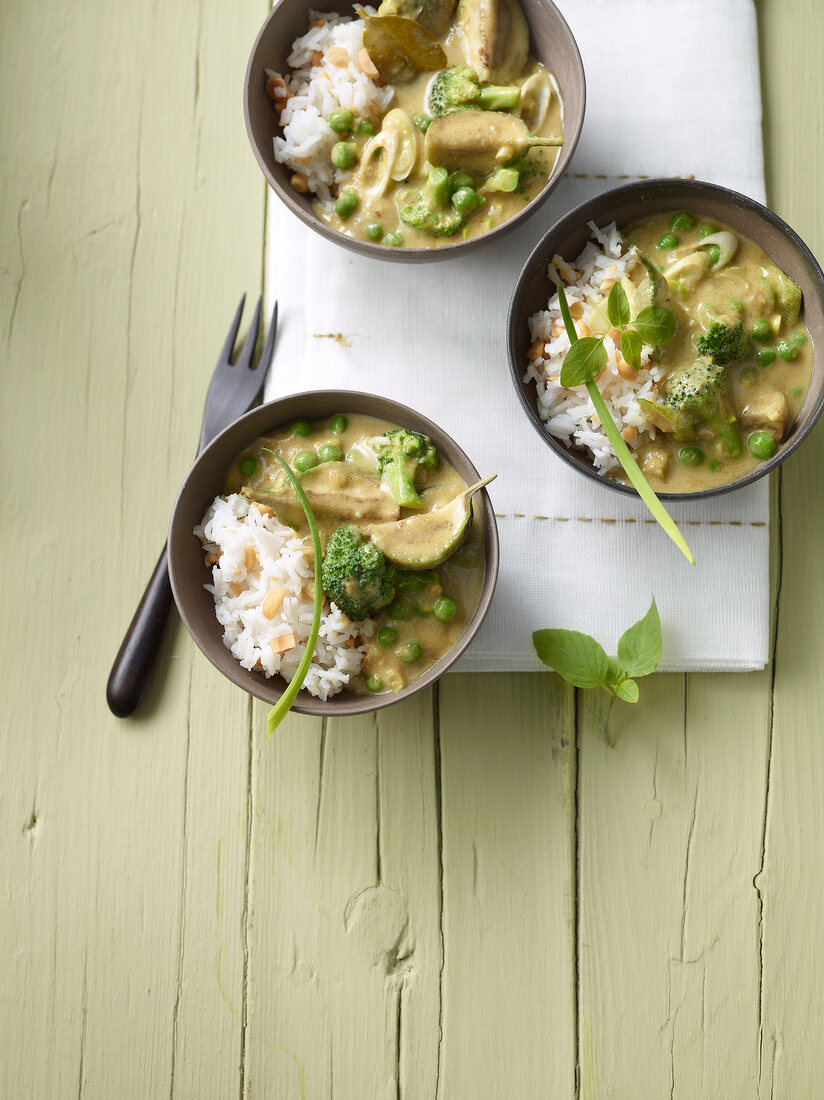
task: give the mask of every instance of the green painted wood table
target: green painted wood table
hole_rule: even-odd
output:
[[[175,620],[167,633],[154,683],[137,717],[119,722],[106,711],[103,692],[112,657],[162,544],[175,491],[193,455],[205,387],[238,290],[261,287],[266,190],[247,146],[240,113],[241,74],[266,2],[7,3],[0,13],[2,193],[0,216],[4,605],[0,823],[2,965],[0,1096],[4,1098],[247,1098],[494,1100],[501,1098],[819,1097],[824,1094],[824,847],[822,703],[824,644],[824,431],[820,428],[774,480],[774,660],[761,674],[652,676],[637,707],[616,708],[614,750],[602,737],[605,700],[574,692],[552,675],[447,676],[438,687],[362,721],[290,717],[267,743],[264,710],[218,677]],[[824,210],[819,199],[824,160],[824,21],[819,0],[762,0],[759,7],[770,203],[824,257]]]

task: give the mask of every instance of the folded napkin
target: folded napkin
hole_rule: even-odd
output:
[[[527,255],[546,230],[573,205],[623,181],[655,176],[693,176],[725,185],[764,201],[756,11],[750,0],[556,0],[579,43],[587,79],[587,117],[571,168],[540,211],[503,242],[445,264],[406,266],[364,260],[311,232],[276,199],[269,203],[266,262],[268,298],[279,301],[281,322],[275,363],[266,387],[266,399],[304,390],[340,388],[385,394],[417,409],[450,432],[483,474],[499,473],[489,490],[498,520],[501,548],[500,579],[488,619],[457,668],[464,671],[527,670],[541,668],[530,643],[533,629],[561,626],[594,634],[611,653],[622,631],[644,614],[654,593],[662,617],[666,670],[745,670],[763,667],[769,656],[769,509],[767,480],[710,501],[667,505],[686,536],[698,564],[691,568],[638,501],[625,498],[574,473],[552,453],[526,421],[510,380],[506,348],[506,314],[511,293]]]

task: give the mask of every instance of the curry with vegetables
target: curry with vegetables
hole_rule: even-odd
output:
[[[625,229],[625,239],[637,248],[647,267],[637,265],[642,279],[623,279],[632,308],[652,302],[670,309],[675,319],[675,335],[653,355],[666,371],[655,399],[638,401],[646,418],[656,429],[656,438],[639,449],[636,456],[654,490],[679,493],[695,492],[736,480],[773,455],[801,411],[812,373],[812,345],[801,317],[801,291],[754,242],[729,227],[700,218],[685,210],[647,218]]]
[[[363,629],[355,643],[364,647],[362,672],[347,685],[349,690],[374,693],[400,691],[442,657],[462,635],[477,605],[484,579],[484,552],[481,525],[473,519],[472,497],[491,477],[469,488],[427,437],[370,416],[340,414],[317,424],[302,420],[273,435],[260,438],[234,461],[227,475],[226,492],[241,494],[301,534],[307,529],[304,513],[276,458],[279,454],[299,477],[317,524],[323,549],[321,573],[325,598]]]

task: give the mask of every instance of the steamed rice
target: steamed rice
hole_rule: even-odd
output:
[[[537,357],[530,360],[523,381],[535,380],[538,394],[538,412],[549,434],[568,445],[586,448],[591,454],[595,468],[604,475],[620,465],[610,445],[584,385],[569,390],[560,385],[559,378],[564,358],[570,347],[556,292],[549,300],[547,308],[532,315],[529,320],[530,339]],[[548,269],[549,278],[556,286],[563,283],[570,307],[580,302],[584,313],[575,325],[579,328],[582,321],[596,332],[594,305],[605,313],[608,294],[613,283],[628,273],[635,261],[631,252],[623,250],[623,240],[614,222],[602,229],[590,221],[588,225],[594,238],[571,264],[554,255]],[[634,377],[626,379],[619,372],[620,343],[606,335],[603,342],[607,355],[607,366],[598,380],[598,386],[615,423],[632,450],[656,438],[656,428],[646,420],[638,402],[639,398],[655,401],[664,371],[652,359],[652,347],[643,344],[640,368]]]
[[[212,562],[212,583],[205,586],[214,598],[217,618],[223,628],[223,642],[244,668],[260,670],[268,677],[280,674],[289,681],[302,659],[311,627],[314,605],[314,570],[311,538],[300,536],[239,494],[227,498],[217,497],[195,530]],[[370,622],[353,623],[333,604],[324,606],[315,653],[304,683],[306,690],[323,700],[341,691],[361,670],[365,647],[358,642],[372,634]],[[282,602],[270,619],[264,612],[264,601],[275,591],[267,610],[279,599],[282,590]],[[284,645],[290,646],[283,652],[275,651]]]
[[[283,75],[289,97],[280,114],[283,135],[274,137],[274,159],[306,178],[309,188],[327,208],[333,205],[332,186],[341,184],[350,174],[349,170],[335,169],[330,160],[331,148],[341,137],[325,122],[329,113],[336,108],[348,108],[358,115],[376,121],[385,113],[394,96],[393,88],[379,86],[363,72],[359,56],[363,48],[364,20],[339,16],[333,13],[308,11],[308,20],[324,24],[314,27],[293,43],[287,62],[291,70],[289,74],[279,74],[267,69],[267,76]],[[349,59],[347,64],[334,64],[328,60],[328,51],[334,46],[344,49]],[[322,54],[319,65],[312,64],[318,53]],[[365,12],[373,15],[376,9],[366,7]]]

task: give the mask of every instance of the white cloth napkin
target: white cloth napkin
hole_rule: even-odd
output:
[[[669,504],[698,562],[692,569],[640,504],[578,476],[553,454],[526,421],[510,380],[506,349],[506,313],[513,286],[533,245],[566,210],[590,196],[638,176],[693,176],[728,186],[764,201],[757,33],[753,0],[556,0],[578,41],[586,73],[588,106],[582,137],[568,173],[540,211],[501,244],[446,264],[406,266],[364,260],[311,232],[276,199],[269,202],[266,257],[267,297],[279,300],[281,321],[275,362],[266,386],[267,399],[305,390],[339,388],[381,393],[414,407],[449,431],[482,473],[499,473],[489,491],[497,514],[501,546],[500,579],[487,621],[457,668],[463,671],[529,670],[541,667],[531,647],[532,630],[560,626],[593,634],[613,654],[620,633],[644,614],[654,594],[661,614],[664,636],[663,670],[745,670],[763,667],[769,656],[769,504],[767,479],[741,491],[699,503]],[[328,337],[342,332],[346,344]]]

